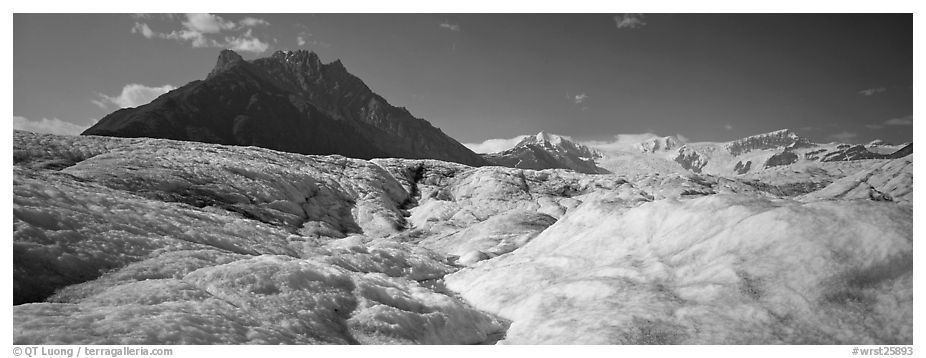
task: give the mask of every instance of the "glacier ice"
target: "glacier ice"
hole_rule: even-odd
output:
[[[912,337],[912,208],[873,201],[824,201],[808,203],[731,195],[714,195],[681,201],[670,199],[632,206],[624,199],[606,196],[587,201],[516,252],[448,276],[447,285],[478,307],[512,320],[505,343],[658,344],[754,344],[798,343],[805,344],[910,344]]]
[[[440,161],[385,158],[369,160],[284,153],[266,149],[163,140],[41,135],[14,131],[13,222],[14,344],[437,344],[501,343],[692,344],[710,343],[911,344],[912,338],[912,158],[807,164],[746,174],[735,178],[704,174],[641,171],[646,162],[608,175],[587,175],[565,170],[536,171],[497,167],[473,167]],[[781,195],[770,188],[816,181],[822,189],[799,195]]]

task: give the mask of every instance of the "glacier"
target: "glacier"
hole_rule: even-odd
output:
[[[803,167],[778,167],[736,179],[712,174],[612,170],[614,174],[584,174],[562,169],[532,170],[489,166],[476,167],[434,160],[382,158],[369,160],[287,153],[267,149],[157,139],[59,136],[16,131],[13,135],[13,339],[15,344],[840,344],[912,344],[912,157],[821,163]],[[768,189],[810,180],[819,184],[795,196]]]

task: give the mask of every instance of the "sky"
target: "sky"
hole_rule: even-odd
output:
[[[819,142],[864,143],[878,138],[894,144],[913,140],[913,15],[907,14],[592,14],[13,14],[13,127],[53,133],[77,133],[118,108],[137,106],[193,80],[206,78],[222,48],[231,48],[247,59],[262,58],[280,49],[307,49],[316,52],[325,63],[340,59],[347,69],[393,105],[405,107],[464,144],[547,131],[586,141],[606,141],[628,134],[680,135],[691,141],[725,141],[784,128]]]

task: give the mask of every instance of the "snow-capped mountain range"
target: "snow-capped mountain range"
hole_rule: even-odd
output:
[[[501,152],[482,155],[489,161],[497,165],[527,169],[571,169],[582,173],[661,172],[690,172],[732,176],[763,172],[775,167],[827,162],[878,159],[893,159],[912,154],[912,142],[894,146],[877,140],[865,145],[854,145],[842,143],[816,143],[788,129],[783,129],[725,142],[708,142],[686,143],[677,136],[655,136],[630,146],[587,146],[573,140],[569,137],[542,132],[525,138],[513,148]]]
[[[752,136],[728,142],[718,143],[710,142],[690,143],[681,148],[674,160],[687,170],[722,175],[739,175],[766,170],[776,167],[842,161],[850,161],[872,159],[893,159],[912,154],[912,143],[893,147],[897,150],[889,150],[888,146],[880,145],[877,150],[889,153],[885,154],[871,151],[866,146],[841,143],[816,143],[786,129],[766,133]]]
[[[224,50],[219,55],[215,66],[203,80],[194,81],[159,97],[150,103],[136,108],[121,109],[106,116],[82,134],[128,137],[150,137],[238,145],[250,145],[304,154],[336,154],[365,159],[381,157],[432,158],[479,166],[490,164],[525,169],[568,169],[583,173],[692,171],[724,175],[741,175],[792,164],[886,158],[894,158],[912,152],[912,145],[894,146],[875,141],[866,146],[837,143],[817,144],[785,129],[722,143],[707,142],[686,143],[677,136],[654,137],[640,142],[628,149],[592,148],[564,136],[542,132],[525,138],[512,148],[501,152],[478,155],[424,120],[412,116],[405,108],[392,106],[346,70],[341,62],[322,63],[315,53],[306,51],[277,51],[268,57],[246,61],[233,51]]]

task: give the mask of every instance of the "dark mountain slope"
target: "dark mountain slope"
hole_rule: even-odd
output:
[[[105,117],[82,134],[127,137],[150,137],[238,145],[250,145],[304,154],[336,154],[365,159],[378,157],[427,158],[457,162],[470,165],[485,165],[483,159],[423,119],[413,117],[406,109],[392,106],[384,99],[370,90],[360,79],[348,73],[340,61],[322,65],[315,53],[304,51],[278,51],[269,57],[247,62],[232,51],[226,50],[220,54],[216,65],[205,80],[195,81],[159,97],[150,103],[136,108],[121,109]]]

